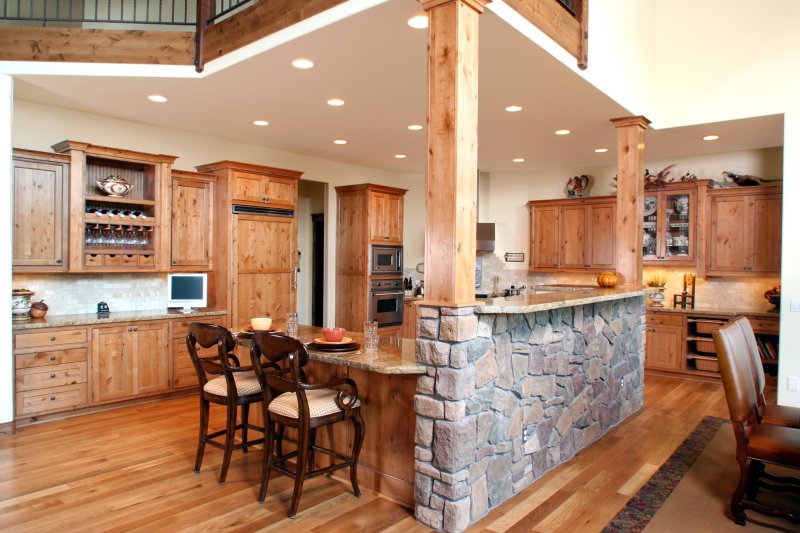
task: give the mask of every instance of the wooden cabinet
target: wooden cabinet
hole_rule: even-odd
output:
[[[222,161],[197,168],[202,172],[210,172],[216,174],[221,171],[227,174],[230,190],[230,199],[232,203],[243,205],[268,206],[292,209],[297,205],[297,180],[302,173],[289,170],[230,161]]]
[[[403,239],[403,195],[395,192],[380,192],[372,189],[369,193],[369,220],[370,242],[375,244],[402,245]]]
[[[402,338],[412,339],[416,339],[417,333],[417,326],[416,307],[413,300],[405,300],[404,305],[403,322],[401,330],[401,334]]]
[[[697,181],[669,183],[658,189],[645,191],[642,252],[644,265],[665,265],[688,266],[696,265],[702,241],[698,229],[701,225],[702,214],[704,209],[706,194],[710,180],[695,180]]]
[[[616,217],[616,199],[612,197],[586,198],[529,202],[531,230],[530,250],[531,254],[529,271],[596,271],[614,268],[616,263],[615,237]]]
[[[167,220],[162,220],[165,210],[162,186],[167,182],[175,156],[146,153],[94,145],[76,141],[64,141],[53,146],[56,152],[70,155],[70,178],[69,199],[70,211],[69,234],[69,272],[109,272],[156,271],[161,268],[160,249]],[[110,177],[119,177],[132,187],[127,194],[112,197],[100,189],[98,183]]]
[[[173,170],[170,194],[170,230],[171,234],[169,255],[171,270],[211,270],[214,244],[214,192],[216,185],[216,176]]]
[[[194,321],[201,321],[208,324],[224,325],[225,321],[224,317],[203,317],[199,319],[182,320],[176,319],[171,321],[171,339],[172,371],[171,387],[177,390],[198,385],[198,380],[195,368],[191,360],[186,343],[186,337],[190,323]],[[217,347],[203,348],[198,345],[198,352],[201,357],[217,356]]]
[[[685,329],[682,315],[647,312],[646,320],[645,368],[672,371],[679,371],[683,368],[685,342],[684,341],[684,333]]]
[[[710,276],[757,276],[780,275],[782,216],[782,185],[762,185],[755,187],[744,187],[709,190],[709,224],[707,264],[706,274]]]
[[[166,322],[144,322],[117,326],[92,328],[93,402],[102,402],[166,391],[169,387],[169,363],[168,326]]]
[[[12,269],[18,272],[62,272],[67,270],[67,234],[68,226],[69,158],[59,154],[49,154],[25,150],[13,150],[13,175],[14,227]]]
[[[372,184],[361,184],[348,186],[336,187],[337,197],[337,236],[336,275],[337,290],[336,309],[336,324],[354,331],[361,331],[365,320],[369,319],[369,283],[372,278],[370,268],[370,245],[375,244],[402,246],[403,222],[403,197],[408,190]],[[399,280],[401,272],[394,276]],[[375,278],[387,278],[386,274]]]

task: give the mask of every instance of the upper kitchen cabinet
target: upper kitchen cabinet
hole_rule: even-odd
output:
[[[593,270],[614,269],[615,262],[616,197],[593,197],[584,198],[557,200],[533,201],[528,203],[531,215],[530,271],[559,271],[568,272]]]
[[[69,157],[58,154],[50,154],[25,150],[13,150],[14,235],[12,269],[17,272],[62,272],[67,270],[67,243],[69,176]]]
[[[105,147],[74,141],[64,141],[52,147],[56,152],[70,155],[70,179],[69,272],[111,272],[156,271],[160,268],[158,254],[161,245],[163,222],[162,185],[169,176],[174,156],[145,153]]]
[[[212,270],[215,219],[214,214],[215,189],[217,185],[217,178],[212,175],[173,170],[170,191],[170,229],[171,234],[169,254],[171,270]]]
[[[686,182],[669,183],[656,190],[646,190],[644,196],[644,215],[642,248],[644,265],[660,265],[667,264],[679,266],[696,266],[697,254],[701,241],[697,230],[707,188],[710,180],[698,180]]]
[[[297,181],[302,173],[295,171],[232,161],[221,161],[197,167],[200,172],[211,173],[217,175],[224,175],[227,179],[229,186],[229,195],[232,204],[293,209],[297,203]]]
[[[708,253],[706,274],[710,276],[751,276],[780,275],[782,212],[782,184],[716,189],[708,192],[709,204]]]
[[[402,245],[403,239],[403,204],[405,191],[399,192],[395,189],[373,186],[369,193],[369,221],[370,241],[375,244]]]

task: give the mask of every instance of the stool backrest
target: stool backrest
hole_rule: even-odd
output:
[[[748,344],[741,328],[736,323],[732,323],[712,332],[719,361],[721,375],[731,419],[733,422],[747,425],[753,421],[758,422],[755,416],[757,402]]]
[[[230,358],[235,362],[236,367],[240,366],[238,360],[232,353],[235,348],[236,343],[230,331],[221,326],[199,322],[192,322],[189,327],[189,331],[186,338],[186,342],[188,350],[198,376],[201,388],[208,382],[207,374],[218,375],[222,374],[229,375],[231,367]],[[217,356],[202,357],[197,353],[197,345],[207,348],[217,345]]]
[[[765,383],[765,377],[757,341],[751,323],[747,317],[740,317],[733,321],[742,331],[748,346],[748,351],[750,358],[754,381],[754,385],[756,392],[756,397],[759,407],[765,405],[765,400],[763,394]]]
[[[253,342],[250,354],[253,367],[267,397],[265,406],[271,401],[272,396],[287,392],[297,392],[301,390],[301,385],[306,383],[307,379],[303,368],[309,361],[308,351],[303,343],[292,337],[264,332],[256,332],[253,337]]]

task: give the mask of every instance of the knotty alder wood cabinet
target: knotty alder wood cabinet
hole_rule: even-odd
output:
[[[369,190],[369,214],[370,242],[374,244],[403,245],[403,194],[399,194],[395,191],[388,191],[384,192],[379,189]]]
[[[642,251],[644,265],[659,265],[692,266],[697,264],[698,251],[702,246],[702,230],[699,213],[703,213],[706,197],[706,191],[711,180],[696,180],[694,181],[669,183],[657,189],[646,190],[644,194],[644,211]]]
[[[530,213],[530,271],[560,271],[564,272],[613,269],[616,263],[615,250],[616,197],[593,197],[589,198],[535,201],[527,202]]]
[[[64,272],[67,268],[68,195],[69,191],[69,157],[62,155],[15,149],[13,153],[13,179],[14,225],[12,271],[37,272]]]
[[[782,188],[781,184],[746,187],[716,189],[708,192],[709,247],[706,274],[710,276],[756,276],[781,275]]]
[[[684,364],[685,340],[685,325],[684,318],[681,314],[649,312],[646,315],[646,327],[645,368],[677,372],[682,371]]]
[[[170,245],[170,269],[174,271],[186,270],[195,271],[207,271],[213,268],[212,260],[214,253],[214,197],[218,179],[212,175],[173,170],[170,191],[170,229],[171,234]]]

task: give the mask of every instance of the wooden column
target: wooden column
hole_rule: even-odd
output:
[[[427,300],[443,304],[456,305],[474,302],[477,177],[478,54],[478,18],[488,0],[430,0],[421,2],[429,17],[428,42],[428,145],[426,187],[425,295]]]
[[[617,147],[618,161],[617,184],[616,243],[617,272],[620,278],[620,285],[631,286],[639,286],[643,285],[642,260],[644,172],[645,131],[650,122],[643,115],[613,119],[611,121],[617,129]]]

